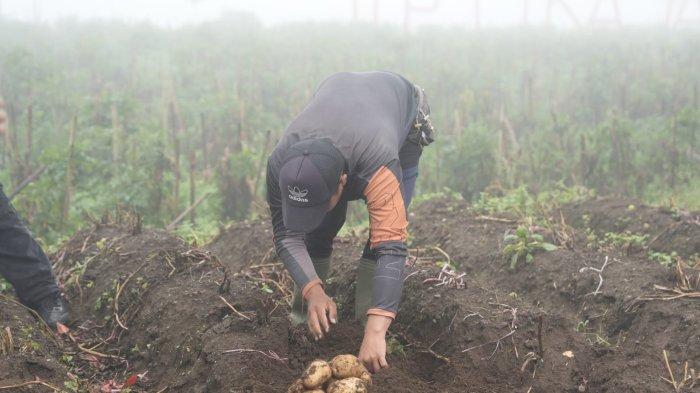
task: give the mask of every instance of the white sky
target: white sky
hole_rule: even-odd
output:
[[[141,0],[0,0],[0,13],[4,16],[27,21],[50,22],[64,17],[117,19],[135,22],[148,21],[161,26],[175,27],[212,19],[227,11],[245,11],[254,13],[265,25],[312,20],[321,21],[349,22],[353,20],[355,1],[360,21],[373,21],[373,3],[378,1],[379,21],[383,24],[404,25],[404,0]],[[437,0],[438,6],[436,11],[412,15],[410,19],[412,26],[429,24],[475,26],[475,3],[480,3],[481,26],[499,27],[523,24],[524,7],[528,4],[530,24],[541,25],[546,21],[548,0]],[[669,19],[671,25],[700,27],[700,0],[617,0],[623,25],[665,25]],[[551,12],[553,24],[562,27],[571,27],[573,23],[561,4],[568,5],[582,25],[589,22],[596,0],[556,0]],[[614,15],[613,0],[600,0],[599,19],[610,20]],[[424,7],[432,5],[435,0],[408,0],[411,4]],[[666,15],[670,8],[670,19]]]

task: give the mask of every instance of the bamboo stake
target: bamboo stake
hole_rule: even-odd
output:
[[[190,163],[189,168],[189,176],[190,206],[194,205],[195,201],[196,189],[195,173],[196,165],[196,154],[193,150],[190,154],[189,163]],[[190,213],[190,221],[194,226],[195,222],[195,214],[194,209]]]
[[[166,226],[166,230],[170,231],[176,228],[183,219],[209,196],[211,195],[211,193],[207,193],[203,195],[183,212],[175,219],[171,223]]]
[[[112,135],[112,161],[116,163],[122,161],[123,141],[122,128],[119,119],[118,111],[116,105],[113,103],[111,106]]]
[[[255,175],[256,177],[254,183],[253,194],[257,195],[258,186],[261,179],[266,156],[269,149],[269,145],[271,138],[271,131],[269,128],[266,133],[264,146],[261,151],[258,164]]]
[[[33,121],[33,104],[30,104],[27,110],[27,126],[25,132],[25,148],[24,165],[24,169],[23,174],[29,174],[31,170],[31,159],[32,143]]]
[[[9,201],[12,201],[14,197],[16,197],[23,189],[34,181],[43,174],[43,172],[47,169],[47,165],[43,165],[35,171],[22,181],[16,188],[8,197]]]
[[[204,113],[200,113],[201,142],[202,157],[203,167],[205,169],[209,169],[210,167],[208,145],[208,131],[206,127],[205,121],[205,117]]]
[[[62,215],[64,225],[68,222],[71,200],[73,190],[74,152],[75,136],[77,128],[77,116],[73,116],[71,126],[69,132],[68,150],[67,171],[66,169],[64,196]]]
[[[171,140],[173,148],[173,165],[172,169],[174,176],[173,196],[175,201],[175,206],[177,206],[177,202],[179,198],[179,186],[181,178],[180,167],[180,144],[177,125],[175,103],[171,100],[170,107],[170,116],[171,136]]]

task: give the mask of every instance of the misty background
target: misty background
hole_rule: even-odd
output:
[[[0,0],[0,93],[8,119],[0,148],[0,180],[8,194],[18,193],[13,202],[45,245],[52,246],[116,206],[137,211],[149,227],[173,226],[185,238],[204,241],[229,221],[265,216],[265,160],[281,134],[324,78],[337,71],[391,70],[400,73],[426,90],[439,140],[422,155],[416,201],[449,194],[489,209],[502,198],[529,210],[542,200],[562,202],[592,195],[622,195],[665,206],[699,209],[700,199],[700,2],[679,0],[407,1],[401,0],[261,1]],[[355,203],[348,218],[349,227],[365,224],[366,208]]]
[[[253,15],[266,25],[300,21],[341,22],[363,21],[405,26],[407,10],[411,27],[425,25],[473,27],[504,27],[524,25],[568,27],[606,25],[642,26],[663,25],[670,27],[689,26],[697,27],[700,22],[700,3],[692,0],[503,0],[490,1],[476,0],[300,0],[289,2],[266,0],[75,0],[70,1],[42,0],[0,0],[0,12],[4,16],[25,21],[38,22],[52,22],[63,18],[98,19],[115,19],[132,22],[147,22],[166,27],[176,27],[216,19],[223,13],[247,12]]]

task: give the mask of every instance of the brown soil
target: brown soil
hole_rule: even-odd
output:
[[[587,200],[565,206],[561,210],[568,224],[582,230],[590,228],[602,235],[608,232],[615,232],[620,233],[628,231],[634,234],[643,234],[648,236],[648,247],[655,251],[669,253],[676,251],[680,256],[687,258],[696,255],[700,255],[700,212],[689,212],[667,208],[653,207],[644,204],[636,200],[612,197],[601,197]]]
[[[517,222],[475,214],[461,201],[435,200],[420,205],[413,213],[411,252],[401,311],[390,332],[390,369],[374,377],[374,392],[672,392],[662,353],[666,349],[677,381],[681,379],[684,362],[696,370],[700,367],[700,310],[698,299],[642,300],[638,298],[658,294],[653,285],[672,288],[678,285],[672,270],[650,261],[643,251],[630,253],[612,249],[595,251],[577,242],[553,252],[537,252],[533,264],[522,263],[510,271],[501,252],[503,234],[516,228]],[[82,379],[82,388],[96,390],[108,383],[119,386],[133,376],[142,375],[131,391],[222,392],[283,392],[313,358],[329,359],[341,353],[357,353],[363,330],[352,318],[355,270],[365,239],[356,235],[337,239],[328,291],[338,303],[341,319],[328,338],[318,342],[311,341],[304,327],[291,328],[288,318],[291,281],[270,251],[272,242],[268,222],[243,222],[227,228],[205,249],[192,249],[181,240],[163,231],[141,230],[133,219],[102,223],[77,234],[53,258],[77,317],[71,333],[83,348],[93,348],[97,355],[86,354],[64,335],[54,347],[48,339],[42,358],[58,359],[65,350],[79,354],[73,363],[53,369],[53,374],[36,374],[29,366],[12,381],[28,381],[37,375],[59,384],[68,369]],[[598,275],[579,271],[584,266],[600,267],[607,256],[613,262],[604,269],[601,293],[594,295]],[[463,279],[441,282],[439,262],[449,259]],[[22,310],[3,307],[0,316],[4,324],[19,314],[24,324],[37,324]],[[0,357],[0,377],[11,374],[9,357]],[[681,392],[698,391],[700,381],[693,389],[688,382]],[[17,362],[30,358],[26,353]]]
[[[229,269],[235,272],[252,265],[268,263],[274,258],[274,250],[272,246],[272,227],[269,221],[261,220],[236,222],[221,230],[219,234],[209,243],[206,248],[219,257],[222,263]]]
[[[64,388],[64,382],[69,381],[65,365],[59,361],[61,356],[60,343],[54,340],[53,335],[43,323],[34,318],[30,312],[11,297],[0,295],[0,387],[4,387],[16,385],[29,381],[33,381],[37,378],[46,383],[57,388]],[[40,388],[38,384],[21,388],[5,389],[9,391],[47,391],[47,387]]]

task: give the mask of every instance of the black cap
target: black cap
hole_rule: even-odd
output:
[[[279,176],[279,185],[282,196],[282,205],[284,225],[289,229],[309,233],[319,226],[328,210],[330,198],[337,189],[340,177],[345,167],[345,159],[328,139],[310,139],[296,143],[290,147],[283,161]]]

